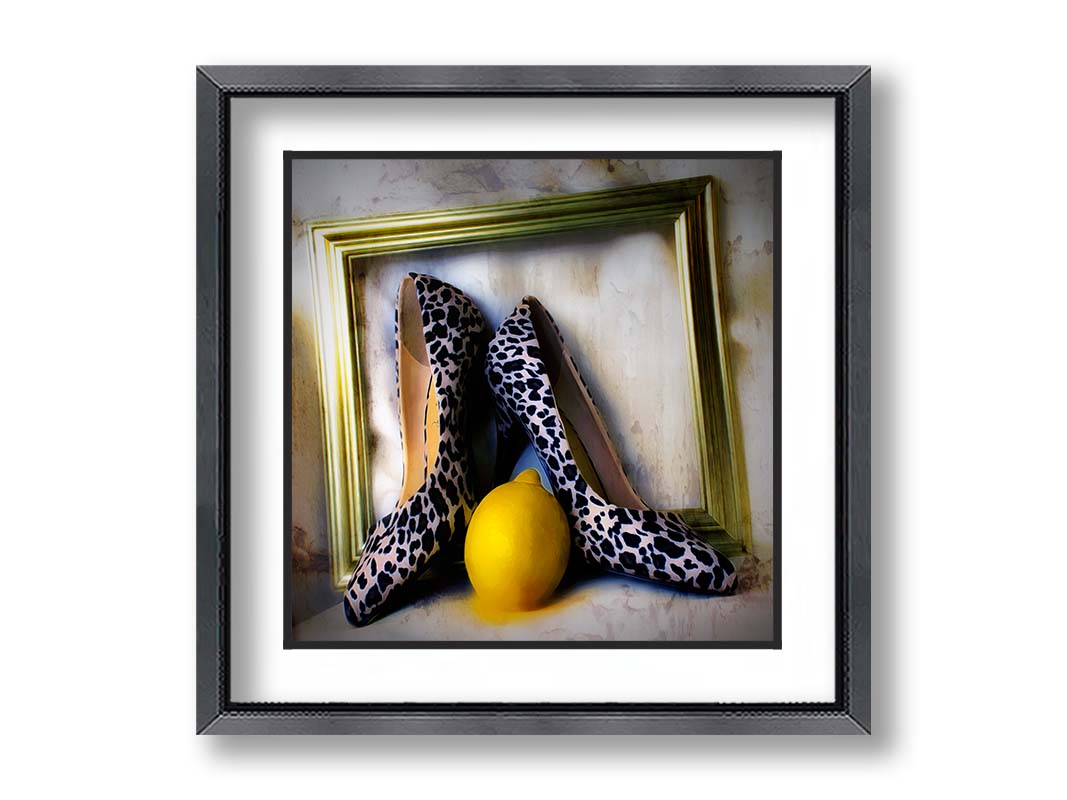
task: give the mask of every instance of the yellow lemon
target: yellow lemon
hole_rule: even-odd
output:
[[[480,503],[474,513],[467,531],[464,553],[467,572],[480,601],[499,610],[532,610],[544,603],[558,586],[568,563],[570,544],[569,528],[565,514],[553,495],[542,488],[537,471],[530,469],[523,472],[512,481],[493,489]]]

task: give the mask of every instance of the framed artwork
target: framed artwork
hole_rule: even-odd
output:
[[[861,67],[198,67],[198,733],[870,733],[869,495],[870,71]]]
[[[311,303],[291,302],[296,317],[314,316],[314,324],[288,328],[305,336],[294,352],[316,354],[321,435],[309,431],[316,420],[294,418],[299,437],[323,442],[324,480],[312,469],[286,471],[305,508],[324,496],[328,535],[316,542],[306,531],[316,526],[307,512],[294,517],[291,529],[300,540],[290,574],[290,646],[450,641],[588,647],[652,641],[714,646],[740,641],[752,646],[775,644],[775,589],[769,573],[774,547],[773,507],[758,516],[757,537],[764,560],[755,553],[739,410],[736,406],[730,361],[716,206],[726,189],[708,175],[545,196],[542,188],[522,189],[529,173],[598,185],[626,164],[640,164],[645,175],[720,172],[759,195],[758,203],[737,197],[735,215],[751,222],[764,204],[762,243],[774,241],[778,153],[635,155],[595,158],[529,154],[481,159],[458,157],[287,153],[286,168],[299,209],[337,197],[322,176],[359,174],[346,194],[353,199],[380,191],[382,177],[403,176],[390,182],[398,204],[416,205],[419,187],[479,175],[461,197],[518,191],[537,195],[527,200],[348,219],[317,219],[304,224]],[[541,613],[484,624],[485,612],[461,567],[454,579],[422,580],[420,602],[361,631],[350,630],[330,593],[319,610],[310,585],[328,553],[330,583],[343,594],[376,523],[394,508],[405,477],[395,421],[398,417],[394,348],[396,289],[413,270],[464,287],[494,330],[526,293],[551,306],[590,385],[625,470],[646,503],[678,514],[686,528],[742,569],[747,591],[738,594],[730,625],[714,632],[707,599],[627,581],[611,583],[573,569]],[[748,435],[759,462],[773,468],[775,263],[772,246],[764,246],[750,261],[746,286],[738,289],[737,317],[767,320],[748,337],[751,375],[744,375],[739,395],[771,423]],[[667,564],[668,541],[643,547],[638,544],[632,571],[676,589],[688,558]],[[467,444],[474,460],[515,472],[505,455],[483,437]],[[492,391],[473,384],[474,428],[494,420]],[[590,618],[593,609],[619,603],[603,625]],[[648,602],[646,614],[622,611],[621,603]],[[771,469],[754,476],[773,495]],[[612,553],[627,546],[620,533],[607,546]],[[494,481],[487,476],[473,496],[484,497]],[[671,607],[672,628],[663,628],[658,616]],[[312,369],[297,356],[294,368],[311,377]],[[316,397],[306,396],[300,407],[315,406]],[[287,275],[301,274],[291,258]],[[299,390],[313,381],[289,382]]]

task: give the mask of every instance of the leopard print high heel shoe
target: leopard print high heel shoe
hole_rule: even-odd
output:
[[[402,281],[398,293],[396,320],[397,378],[401,436],[404,459],[404,478],[396,508],[378,522],[370,533],[346,589],[343,604],[347,620],[354,625],[365,625],[386,608],[399,589],[421,575],[434,558],[464,531],[475,503],[471,488],[466,430],[466,386],[486,329],[484,319],[472,300],[455,287],[429,276],[411,273]]]
[[[650,510],[629,483],[601,417],[552,317],[536,298],[527,296],[498,328],[486,356],[486,375],[495,399],[501,440],[513,439],[517,428],[528,437],[550,476],[555,495],[569,518],[574,547],[593,566],[698,592],[727,594],[736,588],[736,571],[731,562],[692,531],[677,514]]]

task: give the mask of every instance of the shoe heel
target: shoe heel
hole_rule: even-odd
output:
[[[507,481],[514,467],[522,453],[528,443],[527,435],[521,425],[514,419],[509,410],[498,403],[496,407],[496,440],[495,481],[497,485]]]

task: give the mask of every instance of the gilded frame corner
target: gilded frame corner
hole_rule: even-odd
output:
[[[336,587],[343,588],[373,520],[366,452],[367,441],[360,345],[356,325],[357,308],[349,277],[354,260],[382,255],[534,237],[651,222],[672,223],[687,336],[702,497],[701,507],[676,510],[694,527],[728,555],[751,549],[751,530],[746,473],[730,366],[717,231],[715,178],[701,177],[500,204],[352,219],[312,221],[305,225],[311,271],[325,467],[331,579]]]

